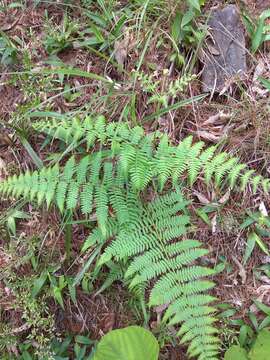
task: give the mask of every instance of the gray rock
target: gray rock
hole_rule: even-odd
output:
[[[247,68],[244,31],[238,10],[235,5],[229,5],[224,8],[213,12],[209,20],[209,31],[211,35],[206,39],[205,60],[205,67],[202,75],[203,87],[203,92],[211,91],[220,92],[224,87],[227,80],[238,74],[240,75],[246,72]]]

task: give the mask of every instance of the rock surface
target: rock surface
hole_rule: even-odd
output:
[[[202,77],[203,85],[203,92],[211,91],[220,92],[224,87],[227,80],[238,74],[240,75],[246,72],[246,56],[244,30],[241,21],[237,7],[234,5],[229,5],[224,8],[213,12],[208,22],[210,35],[206,41],[205,65]]]

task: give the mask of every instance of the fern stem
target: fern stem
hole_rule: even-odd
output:
[[[71,255],[72,241],[72,211],[68,211],[66,216],[65,233],[65,247],[66,261],[69,263]]]

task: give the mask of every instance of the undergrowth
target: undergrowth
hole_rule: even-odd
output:
[[[207,217],[216,197],[225,193],[220,199],[231,198],[234,192],[269,195],[270,181],[217,145],[209,146],[191,136],[182,136],[189,133],[182,120],[175,117],[182,105],[191,104],[197,128],[197,101],[205,98],[192,88],[203,41],[208,34],[201,11],[206,0],[188,0],[182,3],[159,0],[120,2],[112,0],[85,0],[75,4],[65,1],[54,6],[55,16],[50,16],[51,2],[36,1],[33,9],[44,6],[44,34],[36,39],[42,47],[31,52],[31,42],[12,34],[12,28],[0,32],[0,65],[12,75],[2,82],[21,90],[23,100],[0,131],[13,132],[14,138],[7,143],[17,146],[17,138],[38,169],[23,171],[8,163],[8,173],[15,174],[0,182],[0,192],[4,205],[13,203],[0,222],[1,236],[8,240],[13,261],[11,267],[4,251],[0,247],[0,266],[5,267],[0,279],[0,295],[8,299],[1,311],[0,346],[4,359],[66,359],[70,356],[77,360],[93,359],[95,344],[90,335],[72,337],[68,334],[63,342],[56,330],[56,317],[50,315],[52,302],[64,313],[73,307],[80,310],[76,290],[96,299],[115,282],[128,288],[130,301],[136,302],[138,315],[145,326],[151,326],[163,345],[174,341],[176,336],[187,348],[187,355],[202,360],[217,360],[237,338],[235,329],[221,323],[217,313],[222,299],[215,299],[215,276],[222,268],[218,265],[211,269],[210,252],[197,238],[198,215],[215,232],[215,218]],[[60,234],[51,235],[57,243],[64,228],[66,255],[60,253],[55,264],[43,254],[56,249],[44,249],[50,230],[23,254],[16,247],[19,220],[30,220],[25,203],[41,208],[43,219],[52,213],[60,222]],[[230,236],[247,227],[249,234],[243,260],[244,266],[258,246],[268,256],[268,249],[262,238],[269,237],[269,217],[260,213],[250,214],[241,227],[232,214],[221,220]],[[269,38],[266,21],[270,14],[266,10],[256,22],[247,15],[243,17],[251,42],[251,51],[256,55]],[[206,200],[204,208],[194,210],[190,195],[200,188],[206,189],[213,201]],[[84,239],[78,259],[71,258],[72,247],[76,245],[72,233],[72,225],[81,226]],[[250,346],[254,335],[249,326],[241,322],[240,345]],[[6,14],[14,9],[28,10],[26,3],[1,4]],[[254,315],[249,317],[257,332],[269,324],[268,316],[259,325]],[[162,129],[162,122],[176,130],[172,140]],[[60,150],[43,160],[44,150],[49,145]],[[39,144],[30,145],[33,130],[35,140],[46,139],[39,151]],[[269,277],[269,268],[265,265],[258,271]],[[157,325],[152,324],[151,315],[157,312]],[[38,62],[40,51],[49,57]],[[30,272],[33,276],[19,276],[20,271]],[[108,121],[102,116],[85,116],[89,114],[106,114]],[[94,281],[100,282],[99,290],[94,291]],[[62,6],[62,21],[57,18]],[[35,37],[35,29],[30,29],[31,36]],[[266,315],[270,309],[261,307]],[[52,120],[32,120],[46,117]],[[188,89],[191,95],[186,101]],[[158,128],[163,131],[150,131]]]
[[[163,321],[169,325],[181,324],[178,334],[183,344],[189,341],[188,354],[202,359],[217,359],[219,341],[215,334],[219,331],[213,326],[216,320],[214,316],[215,308],[208,305],[216,299],[207,294],[215,284],[207,279],[215,274],[215,270],[197,265],[196,261],[208,254],[199,241],[191,239],[189,235],[192,230],[192,223],[182,188],[187,187],[191,188],[196,181],[202,181],[208,186],[222,187],[227,186],[231,188],[239,186],[242,191],[251,183],[254,193],[260,185],[266,193],[270,189],[270,180],[258,175],[225,152],[219,152],[216,146],[205,148],[203,142],[193,143],[192,137],[188,137],[181,141],[178,146],[171,145],[167,136],[158,132],[146,135],[141,127],[130,128],[126,123],[106,123],[103,115],[93,119],[88,116],[83,120],[41,121],[33,125],[35,130],[47,133],[52,140],[59,139],[65,142],[75,150],[80,145],[85,144],[86,156],[72,155],[62,167],[58,163],[40,170],[12,176],[0,184],[1,193],[12,198],[22,198],[40,206],[44,201],[49,209],[53,202],[63,214],[79,210],[87,218],[96,214],[97,224],[83,245],[83,250],[105,248],[97,260],[97,266],[101,266],[112,260],[119,262],[128,259],[128,266],[124,276],[130,280],[128,287],[132,288],[140,284],[151,284],[149,306],[167,306]],[[149,200],[146,195],[151,184],[155,192]]]

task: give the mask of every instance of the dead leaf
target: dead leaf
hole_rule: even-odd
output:
[[[268,276],[264,275],[262,276],[260,276],[260,281],[261,281],[267,284],[270,284],[270,280]]]
[[[226,202],[229,200],[230,196],[230,190],[228,191],[222,196],[218,202],[221,204],[227,203]]]
[[[236,265],[238,266],[239,270],[239,276],[240,276],[242,280],[242,284],[245,284],[247,279],[247,277],[245,269],[241,263],[240,263],[236,257],[232,256],[232,258]]]
[[[162,315],[163,312],[168,308],[169,304],[165,304],[158,306],[154,308],[154,310],[157,314],[157,321],[154,323],[156,323],[155,326],[160,324]]]
[[[211,125],[217,123],[219,121],[225,122],[223,121],[228,120],[231,118],[231,114],[226,114],[222,111],[220,111],[220,112],[214,115],[209,117],[206,121],[204,121],[202,125],[204,126],[207,125]]]
[[[7,175],[6,165],[5,161],[1,158],[0,159],[0,178],[1,180],[1,175],[5,175],[3,176]]]
[[[266,208],[264,202],[261,202],[259,208],[260,211],[263,216],[268,217],[268,213]]]
[[[214,39],[213,38],[211,34],[210,33],[208,34],[212,37],[206,40],[206,45],[209,52],[211,54],[215,56],[219,56],[221,54],[219,50],[215,45]]]
[[[269,90],[267,89],[263,89],[257,86],[254,86],[251,88],[253,92],[258,94],[259,96],[259,97],[263,98],[267,96],[269,92]]]
[[[106,333],[112,330],[115,324],[116,317],[114,312],[107,312],[109,313],[105,313],[101,320],[100,325],[100,329],[102,329],[102,332],[105,333]]]
[[[196,131],[197,136],[205,140],[216,143],[220,141],[222,137],[222,136],[218,134],[214,134],[208,131],[204,130],[200,130]]]
[[[262,303],[264,302],[264,299],[266,295],[269,295],[270,291],[270,285],[261,285],[256,291],[257,295],[258,294],[260,295],[255,299],[258,301]],[[257,313],[260,311],[254,303],[250,308],[250,312],[251,311],[256,314]],[[267,302],[269,302],[268,300]]]
[[[264,62],[262,59],[260,59],[255,69],[253,77],[253,81],[254,83],[257,82],[258,78],[263,75],[264,71],[265,71],[265,67]]]
[[[220,96],[224,95],[229,89],[230,94],[232,91],[232,86],[235,82],[235,79],[233,78],[229,78],[225,83],[224,87],[221,90],[219,94]]]
[[[266,255],[264,256],[263,256],[262,260],[261,260],[263,264],[269,264],[270,262],[270,256]]]
[[[9,146],[13,144],[12,140],[11,139],[8,135],[4,133],[0,133],[0,146]]]
[[[220,51],[215,47],[209,44],[207,44],[207,47],[210,53],[215,56],[219,56],[220,55]]]
[[[217,214],[215,214],[211,221],[212,229],[212,234],[215,234],[217,230]]]
[[[169,306],[169,304],[161,304],[163,305],[156,306],[154,309],[154,311],[158,314],[162,314]]]
[[[198,199],[200,202],[200,203],[205,204],[209,204],[210,202],[204,195],[194,190],[193,193]]]
[[[125,36],[120,40],[115,41],[114,48],[114,55],[116,60],[118,64],[123,66],[128,54],[128,49],[130,45],[130,33],[127,31],[126,30]]]

